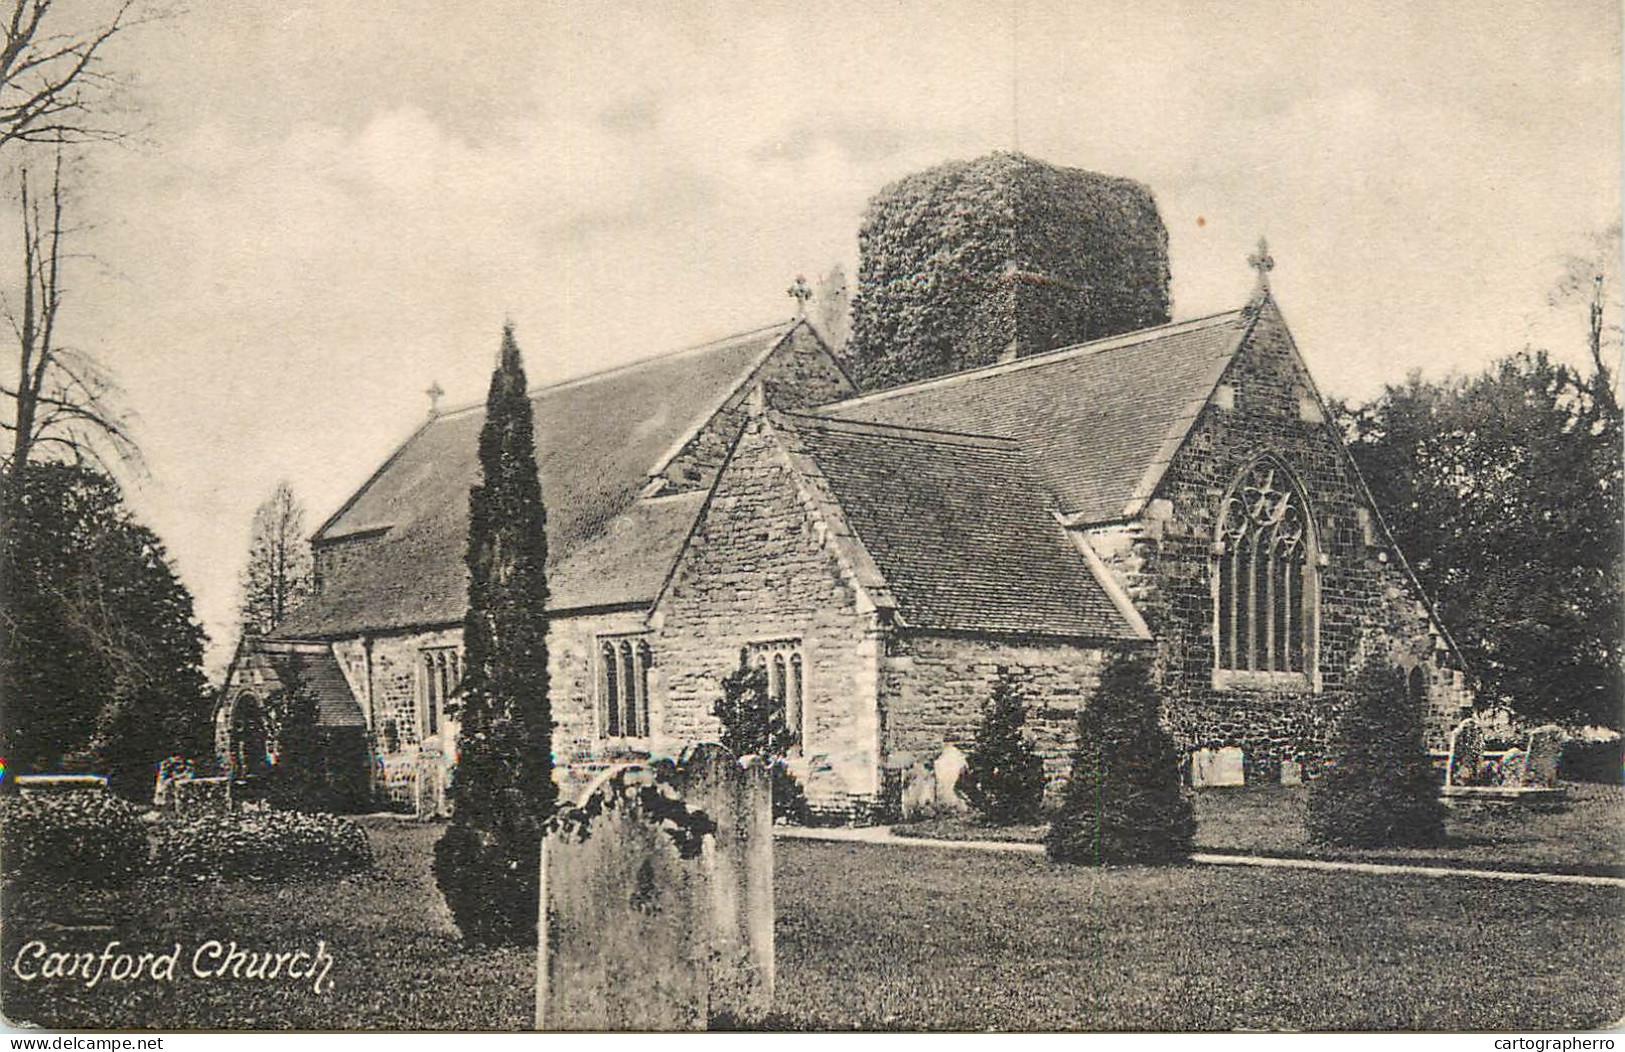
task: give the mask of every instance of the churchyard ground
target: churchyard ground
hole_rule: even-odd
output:
[[[1294,1029],[1551,1030],[1602,1026],[1625,1017],[1625,943],[1618,938],[1625,888],[1197,866],[1097,870],[1052,866],[1038,856],[781,840],[777,860],[778,994],[770,1026],[799,1029]],[[366,876],[286,885],[151,882],[75,917],[84,927],[62,927],[58,908],[12,900],[4,929],[4,1009],[9,1019],[60,1027],[458,1029],[518,1029],[530,1025],[535,955],[523,950],[470,951],[462,948],[428,870],[439,826],[377,817],[365,820],[378,868]],[[183,948],[174,982],[20,983],[11,966],[25,939],[47,939],[54,948],[99,951],[113,939],[137,949]],[[315,994],[309,982],[202,979],[188,974],[191,954],[210,938],[259,951],[313,950],[320,939],[333,958],[330,990]],[[1569,811],[1617,816],[1619,789]]]
[[[1567,801],[1561,805],[1458,802],[1446,816],[1446,843],[1431,848],[1351,849],[1321,847],[1308,841],[1304,825],[1307,788],[1274,786],[1206,789],[1196,794],[1197,851],[1213,853],[1254,854],[1499,870],[1534,871],[1625,876],[1625,787],[1588,783],[1566,783]],[[987,827],[966,816],[923,820],[894,826],[899,835],[931,839],[1042,842],[1044,826]]]

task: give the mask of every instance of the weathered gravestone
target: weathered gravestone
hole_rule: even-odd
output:
[[[1191,785],[1196,788],[1245,785],[1244,752],[1240,747],[1225,747],[1217,749],[1201,749],[1193,751],[1191,762]]]
[[[768,763],[753,757],[738,762],[722,746],[706,742],[687,751],[679,760],[621,767],[609,772],[543,841],[536,1016],[537,1029],[571,1031],[674,1031],[759,1022],[771,1008],[774,981],[772,810]]]
[[[922,759],[916,759],[906,768],[903,775],[903,785],[900,805],[903,818],[910,819],[928,817],[935,812],[938,789],[937,777],[930,764]]]
[[[1527,756],[1525,752],[1514,747],[1506,751],[1499,762],[1497,784],[1504,787],[1520,788],[1524,785]]]
[[[959,780],[968,765],[968,758],[964,752],[949,742],[933,763],[935,778],[935,805],[939,812],[965,812],[969,810],[969,803],[957,790]]]
[[[1479,779],[1484,757],[1484,737],[1482,729],[1476,720],[1469,716],[1452,732],[1446,770],[1446,787],[1474,784]]]
[[[1281,760],[1280,769],[1280,784],[1284,786],[1299,786],[1303,784],[1302,766],[1298,761],[1290,759]]]
[[[1558,765],[1563,743],[1564,734],[1561,728],[1550,725],[1534,729],[1529,736],[1522,785],[1540,788],[1556,788],[1558,781]]]

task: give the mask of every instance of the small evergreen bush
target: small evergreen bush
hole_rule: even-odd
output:
[[[156,826],[155,868],[166,876],[181,880],[234,879],[273,881],[316,879],[362,871],[371,868],[374,859],[365,833],[356,822],[339,816],[256,808],[186,819],[167,819]]]
[[[984,822],[996,825],[1030,824],[1040,821],[1045,781],[1043,761],[1021,731],[1027,719],[1022,693],[1005,670],[1001,669],[978,729],[966,766],[956,786]]]
[[[68,882],[104,888],[127,887],[147,869],[151,849],[139,808],[114,795],[99,790],[71,790],[60,792],[10,793],[0,798],[0,868],[7,880],[17,880],[21,886],[45,886]]]
[[[318,813],[332,812],[336,805],[336,796],[327,784],[323,745],[319,728],[319,706],[315,695],[306,684],[295,661],[290,660],[282,671],[284,685],[267,700],[266,707],[276,729],[277,761],[262,777],[263,784],[260,788],[267,800],[280,809]]]
[[[1051,823],[1045,847],[1053,861],[1088,864],[1162,863],[1189,856],[1196,828],[1191,793],[1182,783],[1177,746],[1162,718],[1161,703],[1144,657],[1120,652],[1105,667],[1097,693],[1079,717],[1078,740],[1061,808]]]
[[[1324,771],[1311,783],[1306,814],[1306,827],[1311,840],[1332,845],[1370,847],[1435,845],[1443,840],[1444,805],[1439,796],[1431,760],[1426,750],[1422,712],[1407,694],[1404,673],[1383,660],[1367,661],[1352,680],[1350,704],[1340,719]]]
[[[795,736],[786,723],[783,709],[772,702],[769,692],[768,674],[765,668],[751,663],[747,652],[742,651],[739,666],[722,681],[723,695],[713,706],[712,714],[721,724],[720,742],[737,757],[755,755],[770,759],[774,818],[797,824],[807,824],[812,816],[804,791],[789,770],[785,758],[796,745]]]

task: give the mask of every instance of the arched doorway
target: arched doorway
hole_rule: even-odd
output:
[[[237,698],[232,711],[230,762],[233,776],[238,777],[263,775],[271,765],[268,753],[268,735],[263,707],[257,697],[250,693],[244,693]]]
[[[1407,676],[1407,699],[1417,717],[1426,718],[1428,711],[1428,691],[1427,676],[1423,665],[1419,664],[1412,667]]]

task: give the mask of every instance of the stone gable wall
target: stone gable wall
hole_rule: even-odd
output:
[[[720,728],[710,711],[721,694],[721,680],[738,666],[741,649],[752,643],[791,638],[802,640],[806,735],[800,755],[792,761],[815,808],[851,813],[865,809],[879,789],[876,685],[882,642],[872,616],[859,612],[857,595],[799,490],[780,446],[759,419],[749,424],[655,613],[654,666],[650,688],[653,725],[664,749],[716,736]]]
[[[418,666],[422,649],[454,646],[461,647],[461,627],[417,633],[380,635],[371,640],[370,718],[367,738],[373,761],[373,794],[381,803],[429,815],[445,811],[445,784],[453,758],[455,727],[443,721],[441,733],[426,739],[418,699]],[[348,668],[362,649],[359,639],[335,646],[342,666]]]
[[[1095,693],[1108,651],[1101,646],[1063,641],[978,638],[910,632],[891,636],[882,666],[882,735],[888,774],[894,785],[914,762],[933,760],[950,742],[969,752],[985,707],[1003,668],[1021,690],[1026,700],[1027,734],[1044,760],[1052,796],[1068,776],[1079,711]]]
[[[762,384],[769,403],[778,408],[791,410],[835,401],[858,393],[817,338],[806,326],[797,327],[756,373],[755,377],[731,395],[718,413],[688,442],[663,473],[670,492],[693,490],[709,485],[727,456],[728,450],[743,426],[747,415],[746,402],[758,382]]]
[[[648,751],[631,751],[625,743],[600,738],[598,717],[599,669],[597,655],[601,636],[642,632],[647,629],[647,619],[642,609],[550,618],[548,632],[548,657],[556,779],[564,797],[575,800],[602,771],[615,764],[647,758]],[[650,703],[653,711],[653,676],[651,672]]]
[[[1429,740],[1438,745],[1467,700],[1459,670],[1430,620],[1420,594],[1382,538],[1331,425],[1321,419],[1306,372],[1294,354],[1280,316],[1269,306],[1221,381],[1234,408],[1205,407],[1138,522],[1091,530],[1091,542],[1132,594],[1158,639],[1164,686],[1173,701],[1176,732],[1184,749],[1238,745],[1247,752],[1249,780],[1274,780],[1281,760],[1292,759],[1313,766],[1321,759],[1351,673],[1368,652],[1384,654],[1407,668],[1422,665],[1428,682]],[[1319,574],[1319,689],[1214,687],[1212,547],[1220,501],[1237,475],[1258,453],[1274,453],[1308,492],[1319,549],[1326,561]]]

